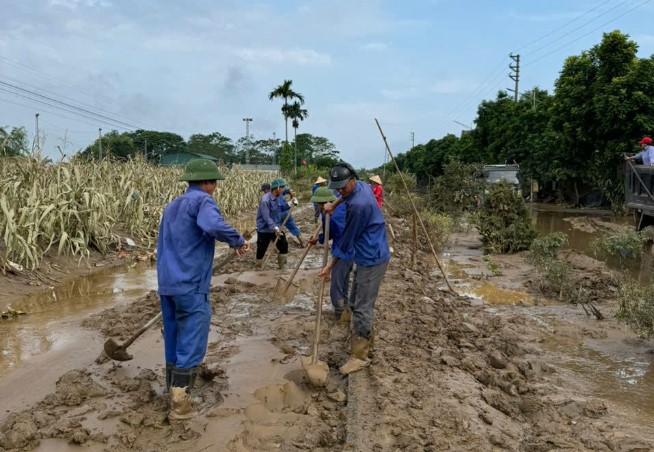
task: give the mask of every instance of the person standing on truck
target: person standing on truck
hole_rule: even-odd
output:
[[[645,166],[654,166],[654,146],[652,146],[652,139],[649,137],[645,137],[638,142],[641,147],[642,151],[634,156],[629,157],[625,156],[625,160],[642,160],[642,164]]]

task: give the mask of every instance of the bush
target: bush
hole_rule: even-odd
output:
[[[560,299],[565,291],[570,293],[571,288],[571,270],[569,265],[557,257],[557,253],[568,240],[566,234],[559,232],[555,232],[544,237],[533,240],[528,253],[526,253],[525,260],[534,266],[540,279],[540,285],[541,289],[547,284],[554,290],[558,291]]]
[[[654,334],[654,286],[650,285],[646,286],[642,286],[633,282],[625,282],[620,285],[618,294],[619,308],[615,316],[629,325],[639,335],[646,338],[651,338]]]
[[[457,217],[467,211],[477,209],[480,195],[483,191],[486,184],[483,178],[483,169],[482,165],[476,164],[466,164],[455,161],[444,166],[444,175],[434,179],[434,184],[430,192],[430,197],[429,201],[430,207],[437,211]]]
[[[640,231],[639,232],[627,233],[598,238],[593,240],[592,244],[596,254],[604,255],[610,258],[618,259],[622,265],[629,260],[635,260],[640,258],[644,244],[647,240]]]
[[[528,249],[533,241],[537,234],[531,224],[531,216],[523,199],[514,191],[512,186],[503,181],[492,186],[480,210],[478,218],[478,228],[482,238],[483,249],[487,252],[505,254]]]

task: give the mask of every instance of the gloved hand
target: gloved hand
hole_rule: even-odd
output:
[[[281,235],[281,231],[279,227],[277,226],[274,227],[274,232],[276,236],[277,236]]]
[[[296,198],[294,198],[290,201],[294,204],[293,205],[297,206],[298,204],[298,202]]]

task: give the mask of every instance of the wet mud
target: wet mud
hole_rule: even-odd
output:
[[[601,322],[587,316],[578,308],[557,303],[529,284],[532,272],[519,255],[491,257],[500,271],[490,271],[473,230],[454,239],[445,263],[458,294],[448,293],[428,250],[420,250],[415,269],[411,267],[411,234],[404,222],[391,219],[396,236],[393,257],[379,295],[375,319],[376,338],[370,366],[346,377],[338,372],[349,356],[350,326],[336,322],[327,296],[324,305],[318,358],[330,366],[324,387],[309,386],[301,357],[310,355],[314,331],[321,248],[312,249],[298,274],[292,297],[284,301],[275,295],[280,275],[288,276],[303,250],[292,246],[287,271],[279,272],[271,259],[268,268],[254,271],[254,253],[232,261],[214,281],[211,297],[214,313],[207,356],[195,396],[200,415],[189,421],[171,424],[167,420],[168,398],[164,390],[163,341],[159,325],[146,332],[129,348],[135,359],[127,362],[99,361],[102,343],[111,336],[121,343],[158,312],[158,299],[154,292],[88,316],[70,328],[83,328],[90,338],[71,367],[63,363],[43,372],[51,377],[48,393],[27,402],[10,397],[0,417],[0,450],[96,450],[193,451],[214,450],[237,451],[371,451],[512,450],[517,451],[582,450],[630,451],[654,449],[654,410],[645,403],[635,406],[633,397],[610,395],[614,392],[652,394],[651,344],[634,338],[610,317]],[[612,308],[612,287],[598,286],[597,281],[606,278],[602,264],[571,253],[568,259],[597,286],[598,301],[608,314]],[[313,228],[310,210],[300,212],[296,218],[304,231]],[[26,377],[18,385],[13,391],[30,393],[30,382]],[[30,371],[39,372],[38,360]],[[18,368],[2,381],[20,372]]]

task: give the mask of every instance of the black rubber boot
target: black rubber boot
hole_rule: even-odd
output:
[[[169,417],[169,421],[177,421],[191,418],[197,414],[193,406],[192,400],[188,390],[192,386],[193,374],[194,368],[188,369],[174,368],[172,371],[172,378],[170,391],[171,393],[171,399]]]
[[[170,363],[166,363],[165,372],[165,392],[169,392],[170,390],[172,378],[173,370],[175,367],[175,365]]]

